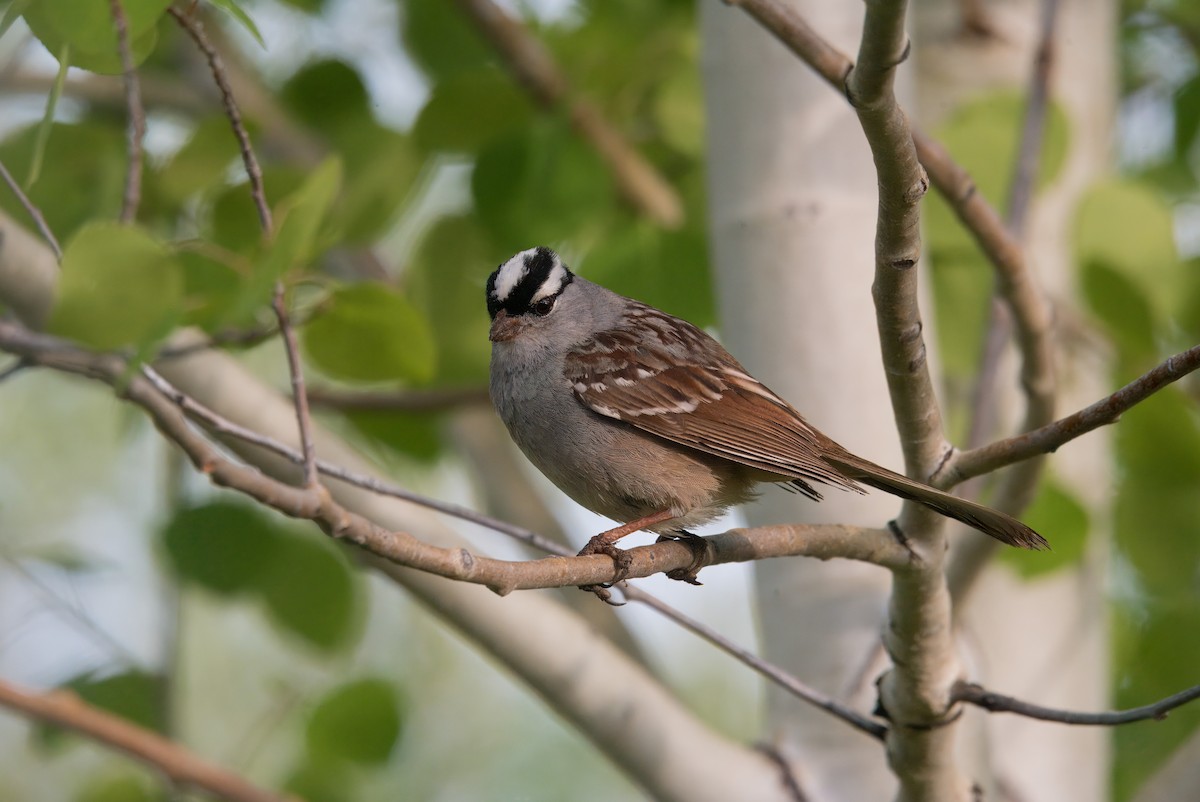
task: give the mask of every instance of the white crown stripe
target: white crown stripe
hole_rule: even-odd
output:
[[[508,260],[498,271],[493,292],[494,298],[498,301],[504,302],[528,272],[526,258],[534,256],[537,249],[533,248],[520,252]]]

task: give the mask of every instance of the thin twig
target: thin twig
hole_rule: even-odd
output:
[[[1045,137],[1059,0],[1042,0],[1037,44],[1006,213],[1006,223],[1013,239],[1025,242],[1028,217]],[[1003,355],[1013,329],[1013,316],[999,291],[990,303],[990,315],[971,404],[972,413],[966,443],[967,450],[986,444],[995,424],[997,391],[995,387]],[[1025,385],[1027,399],[1022,431],[1029,431],[1053,421],[1057,391],[1053,360],[1047,336],[1031,337],[1025,334],[1025,370],[1044,377],[1043,381]],[[991,504],[1009,514],[1018,516],[1031,500],[1044,468],[1044,460],[1032,460],[1005,472]],[[983,539],[971,538],[955,553],[948,569],[952,594],[956,601],[962,601],[997,549]],[[978,477],[961,490],[969,498],[977,495],[983,480]],[[1050,304],[1039,289],[1038,306],[1047,311]],[[1044,312],[1034,312],[1040,318]]]
[[[146,670],[145,663],[96,622],[80,605],[72,603],[60,595],[40,577],[28,568],[20,558],[6,552],[0,552],[0,557],[27,582],[60,617],[74,625],[81,632],[96,642],[101,649],[110,653],[128,666]]]
[[[331,535],[346,538],[380,556],[442,575],[482,582],[501,592],[528,585],[524,580],[488,581],[483,574],[471,577],[477,568],[492,576],[497,566],[508,565],[521,572],[532,570],[542,586],[589,584],[613,579],[611,561],[603,557],[576,557],[565,547],[522,528],[454,505],[422,497],[391,485],[318,461],[321,472],[371,491],[404,499],[510,535],[557,556],[529,563],[508,563],[477,557],[464,551],[424,546],[402,533],[376,532],[368,539],[355,532],[374,525],[332,503],[327,496],[317,499],[229,461],[168,410],[190,415],[218,434],[236,436],[298,464],[304,457],[293,449],[224,419],[179,391],[147,365],[136,379],[129,382],[124,361],[113,355],[92,354],[51,337],[34,334],[17,325],[0,321],[0,348],[21,352],[33,362],[124,387],[126,397],[149,413],[165,436],[180,446],[197,467],[216,484],[231,487],[291,516],[314,519]],[[839,526],[791,527],[781,526],[732,531],[706,539],[710,564],[803,552],[819,558],[848,557],[895,568],[908,564],[912,555],[886,531]],[[634,565],[629,574],[634,577],[691,566],[696,557],[690,548],[672,542],[632,550]],[[594,561],[596,576],[562,572],[581,561]],[[668,614],[670,608],[638,590],[629,591],[661,614]],[[792,692],[804,685],[775,669],[766,676],[784,681]],[[735,657],[745,662],[746,652],[717,641]],[[799,694],[830,710],[819,696]],[[762,664],[750,664],[762,672]]]
[[[312,435],[312,425],[308,401],[295,333],[289,322],[285,302],[282,282],[276,282],[273,296],[272,305],[278,321],[284,344],[291,379],[293,402],[297,417],[301,445],[304,482],[305,487],[311,489],[319,485],[315,448]]]
[[[145,115],[141,98],[138,74],[134,63],[129,34],[127,17],[121,0],[109,0],[110,11],[116,31],[118,50],[122,67],[128,121],[127,126],[127,152],[128,164],[120,220],[126,223],[132,222],[136,219],[138,207],[140,203],[143,159],[143,140],[145,133]]]
[[[309,388],[308,395],[311,405],[346,411],[381,411],[430,412],[489,403],[488,388],[467,386],[424,389],[408,389],[393,391],[349,391],[326,387]]]
[[[1040,36],[1035,52],[1034,63],[1013,175],[1010,185],[1006,224],[1014,239],[1023,241],[1045,134],[1049,95],[1049,83],[1053,62],[1055,29],[1059,0],[1042,0]],[[973,393],[972,418],[967,439],[967,448],[976,448],[985,442],[994,419],[996,395],[994,385],[1004,348],[1008,341],[1012,320],[1008,308],[998,299],[994,299],[991,308],[991,318],[985,339],[978,378]],[[1040,420],[1027,428],[1045,424],[1049,420]]]
[[[61,263],[63,254],[60,245],[46,221],[41,211],[26,194],[15,180],[4,164],[0,161],[0,175],[23,207],[33,220],[39,232],[54,253],[57,261]]]
[[[1160,721],[1166,718],[1171,710],[1200,698],[1200,684],[1150,704],[1125,710],[1090,713],[1045,707],[990,691],[975,683],[958,682],[954,690],[954,701],[966,702],[993,712],[1008,712],[1035,719],[1073,725],[1096,726],[1113,726],[1153,719]]]
[[[565,108],[575,128],[608,165],[621,192],[630,203],[664,227],[676,228],[682,224],[684,216],[683,205],[677,193],[651,164],[590,104],[575,97],[569,82],[547,49],[518,21],[510,16],[492,0],[458,0],[458,5],[495,49],[519,82],[542,107],[552,110]]]
[[[1014,313],[1023,360],[1022,383],[1030,397],[1031,413],[1038,412],[1034,406],[1053,402],[1053,373],[1049,340],[1050,318],[1049,310],[1032,281],[1020,243],[1012,237],[999,214],[978,191],[970,174],[954,161],[943,146],[916,127],[911,127],[911,134],[918,158],[935,189],[944,197],[990,263],[996,268],[999,288]],[[791,5],[775,0],[725,0],[729,4],[744,10],[838,91],[846,92],[846,79],[855,67],[851,59],[815,32]]]
[[[951,470],[943,479],[951,484],[1056,450],[1063,445],[1097,428],[1116,422],[1123,413],[1161,389],[1200,368],[1200,344],[1172,356],[1145,374],[1108,396],[1078,411],[1032,431],[997,441],[958,455]]]
[[[221,96],[224,109],[238,143],[241,156],[248,178],[264,236],[268,239],[273,235],[273,223],[272,214],[265,194],[262,172],[230,86],[222,59],[208,38],[201,22],[185,10],[172,6],[168,11],[193,40],[205,56]]]
[[[547,553],[569,556],[574,553],[554,542],[522,527],[484,515],[462,506],[426,497],[394,484],[351,471],[318,458],[315,464],[320,473],[380,495],[401,499],[507,535]],[[197,420],[214,433],[242,440],[274,453],[298,465],[303,465],[303,455],[295,449],[240,425],[221,416],[176,388],[149,366],[143,366],[143,373],[156,389],[178,406],[190,417]]]
[[[829,713],[878,740],[882,740],[887,732],[887,726],[869,718],[799,680],[782,669],[734,643],[712,629],[635,587],[623,583],[618,586],[627,600],[647,605],[662,615],[734,657],[800,699]]]
[[[207,791],[223,799],[239,802],[286,802],[287,797],[256,787],[243,778],[197,756],[158,734],[86,703],[70,691],[35,692],[23,689],[0,679],[0,705],[31,719],[69,729],[126,754],[160,772],[172,782],[181,786]]]

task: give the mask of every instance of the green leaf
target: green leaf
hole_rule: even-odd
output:
[[[4,36],[16,20],[21,17],[32,0],[11,0],[0,19],[0,37]]]
[[[1089,530],[1089,519],[1086,509],[1066,488],[1051,479],[1042,483],[1033,502],[1022,517],[1025,523],[1044,535],[1051,542],[1052,550],[1032,553],[1007,548],[1001,552],[1002,559],[1022,577],[1028,579],[1078,564],[1083,556]]]
[[[1083,295],[1099,323],[1103,325],[1127,358],[1144,358],[1156,353],[1155,315],[1141,287],[1128,278],[1126,274],[1102,262],[1090,261],[1083,265],[1080,278]]]
[[[195,325],[212,334],[229,326],[249,327],[253,321],[252,317],[233,319],[230,313],[241,293],[242,275],[230,264],[207,250],[183,250],[178,255],[184,277],[185,295],[185,325]]]
[[[1169,207],[1161,196],[1149,187],[1132,181],[1118,179],[1099,183],[1090,188],[1077,208],[1074,241],[1077,262],[1082,265],[1099,262],[1123,273],[1126,278],[1140,286],[1155,313],[1164,317],[1173,317],[1181,302],[1179,290],[1183,276],[1175,247],[1173,218]]]
[[[476,71],[457,73],[436,83],[415,124],[414,134],[417,145],[425,151],[454,151],[472,153],[479,151],[492,139],[527,125],[533,111],[526,95],[515,86],[511,79],[497,70],[480,68]]]
[[[293,536],[291,529],[285,529],[250,505],[225,501],[217,501],[201,506],[181,509],[168,521],[161,534],[165,555],[171,568],[179,577],[222,595],[257,593],[263,576],[268,566],[285,552],[282,542]]]
[[[48,327],[53,332],[103,350],[142,342],[163,332],[164,323],[181,313],[183,289],[181,268],[170,252],[138,227],[109,223],[94,223],[83,228],[66,244],[56,299]]]
[[[70,65],[100,73],[119,74],[122,70],[114,24],[108,3],[92,2],[82,3],[77,0],[39,0],[27,8],[23,16],[31,31],[51,53],[61,53],[64,46],[70,46]],[[170,0],[123,0],[130,40],[130,48],[135,66],[141,63],[153,50],[157,41],[155,24],[170,4]]]
[[[280,278],[294,266],[307,262],[314,257],[322,223],[340,188],[342,173],[341,161],[336,157],[330,157],[314,170],[295,193],[286,198],[275,211],[276,234],[259,269],[262,275],[272,282]]]
[[[323,60],[303,67],[281,89],[280,98],[291,113],[301,122],[327,136],[371,118],[370,109],[370,96],[357,71],[346,62],[335,60]]]
[[[187,141],[158,172],[160,185],[164,192],[177,201],[181,201],[204,189],[225,184],[227,170],[238,156],[236,141],[231,131],[228,119],[222,115],[213,115],[202,120],[196,127]]]
[[[30,166],[24,184],[26,192],[34,185],[39,177],[48,139],[54,124],[55,111],[69,70],[69,45],[64,45],[58,56],[59,66],[54,83],[48,96],[42,120],[38,127]]]
[[[1120,609],[1114,619],[1117,682],[1113,706],[1121,708],[1145,705],[1196,684],[1196,666],[1200,664],[1200,639],[1190,636],[1200,630],[1200,604],[1194,591],[1187,596],[1148,611]],[[1178,708],[1162,721],[1148,721],[1114,728],[1115,748],[1122,758],[1116,762],[1114,799],[1131,799],[1136,791],[1200,726],[1200,706],[1193,703]],[[1192,792],[1184,792],[1185,799]]]
[[[433,77],[440,80],[457,72],[469,72],[487,64],[492,58],[491,51],[471,26],[466,17],[455,5],[444,0],[402,0],[401,33],[407,52]]]
[[[345,413],[345,417],[356,430],[375,444],[429,464],[438,458],[444,448],[441,426],[443,414],[432,412],[369,411],[355,411]]]
[[[41,209],[50,227],[62,241],[69,239],[81,225],[97,218],[115,218],[120,212],[126,163],[123,129],[116,121],[104,122],[90,120],[77,124],[53,124],[45,137],[42,164],[37,182],[27,192],[32,202]],[[0,158],[14,176],[27,176],[32,173],[39,148],[39,129],[35,125],[8,137],[0,146]],[[0,206],[18,220],[28,220],[27,214],[10,191],[1,191]]]
[[[263,232],[254,200],[248,182],[242,182],[219,191],[213,202],[207,221],[207,238],[217,245],[244,256],[257,255],[263,248]],[[302,170],[284,167],[266,167],[264,171],[264,189],[269,205],[277,209],[293,193],[299,190],[307,176]]]
[[[300,70],[282,89],[281,96],[289,111],[325,139],[344,161],[345,173],[343,194],[330,216],[346,243],[370,243],[393,221],[400,205],[408,196],[422,163],[409,138],[381,125],[374,119],[369,95],[357,71],[342,61],[322,61]]]
[[[253,19],[245,11],[236,0],[208,0],[215,6],[226,12],[253,37],[260,46],[266,49],[266,43]]]
[[[167,798],[161,787],[151,785],[145,776],[123,772],[114,776],[97,777],[88,781],[82,791],[74,798],[75,802],[166,802]]]
[[[306,802],[350,802],[359,798],[354,792],[356,778],[348,763],[337,761],[321,761],[310,755],[289,775],[283,786],[283,790],[298,797]]]
[[[578,234],[604,217],[613,205],[614,195],[610,174],[595,151],[572,133],[564,120],[550,120],[535,125],[516,135],[495,140],[479,155],[472,177],[472,188],[478,214],[497,243],[512,253],[539,244],[553,244]]]
[[[695,228],[666,232],[645,221],[634,221],[608,235],[586,255],[579,267],[582,274],[616,292],[633,297],[688,320],[701,327],[715,322],[706,240],[703,230]]]
[[[488,333],[490,322],[486,311],[485,290],[488,275],[502,261],[510,255],[493,244],[473,217],[447,217],[437,222],[425,234],[414,253],[406,278],[412,300],[430,323],[436,344],[438,382],[445,384],[482,384],[487,381],[490,352]]]
[[[391,683],[383,679],[362,679],[341,685],[326,695],[311,714],[306,730],[306,741],[309,753],[319,757],[329,757],[367,765],[385,764],[391,754],[400,735],[402,724],[401,714],[402,704],[399,694]]]
[[[1200,131],[1200,73],[1197,73],[1178,88],[1174,96],[1175,147],[1178,157],[1183,160],[1187,159]]]
[[[391,381],[428,382],[434,375],[436,355],[432,333],[423,315],[397,291],[383,284],[364,282],[339,288],[330,297],[327,312],[309,323],[303,331],[303,343],[308,358],[326,374],[350,381]]]
[[[165,724],[163,704],[163,678],[159,675],[151,674],[134,669],[119,673],[104,675],[89,671],[75,676],[60,686],[77,694],[84,702],[116,715],[138,726],[161,733]],[[53,726],[39,725],[33,732],[34,743],[44,750],[59,750],[68,743],[63,737],[67,732]]]
[[[360,587],[344,555],[326,538],[311,531],[303,531],[280,541],[281,547],[274,559],[270,561],[261,582],[262,596],[270,616],[278,625],[320,651],[331,652],[350,646],[361,633],[363,601]]]

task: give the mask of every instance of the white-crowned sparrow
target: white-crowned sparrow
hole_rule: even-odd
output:
[[[1036,549],[1048,545],[1033,529],[1004,513],[950,495],[855,456],[807,423],[794,408],[748,373],[718,342],[694,325],[574,275],[551,249],[541,247],[519,252],[490,275],[486,295],[492,344],[490,390],[496,409],[520,449],[556,485],[585,508],[625,524],[595,537],[581,553],[602,552],[621,557],[611,543],[638,529],[677,537],[719,515],[728,507],[752,498],[759,482],[787,483],[815,501],[822,499],[814,483],[862,492],[860,483],[924,505],[1010,545]]]

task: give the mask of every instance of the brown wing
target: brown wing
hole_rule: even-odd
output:
[[[600,334],[568,355],[565,371],[577,398],[592,411],[680,444],[757,469],[794,480],[797,489],[819,500],[820,496],[805,480],[858,490],[857,484],[820,456],[821,452],[843,452],[838,445],[808,424],[791,406],[751,376],[714,340],[699,329],[640,305],[628,316],[623,325]]]
[[[595,412],[688,447],[782,477],[808,496],[820,500],[820,495],[808,482],[817,482],[862,492],[859,482],[927,506],[1008,544],[1033,549],[1049,547],[1039,534],[1013,517],[917,482],[850,453],[808,424],[790,405],[751,376],[717,342],[697,328],[638,303],[625,317],[621,325],[600,334],[567,355],[565,373],[579,401]]]

